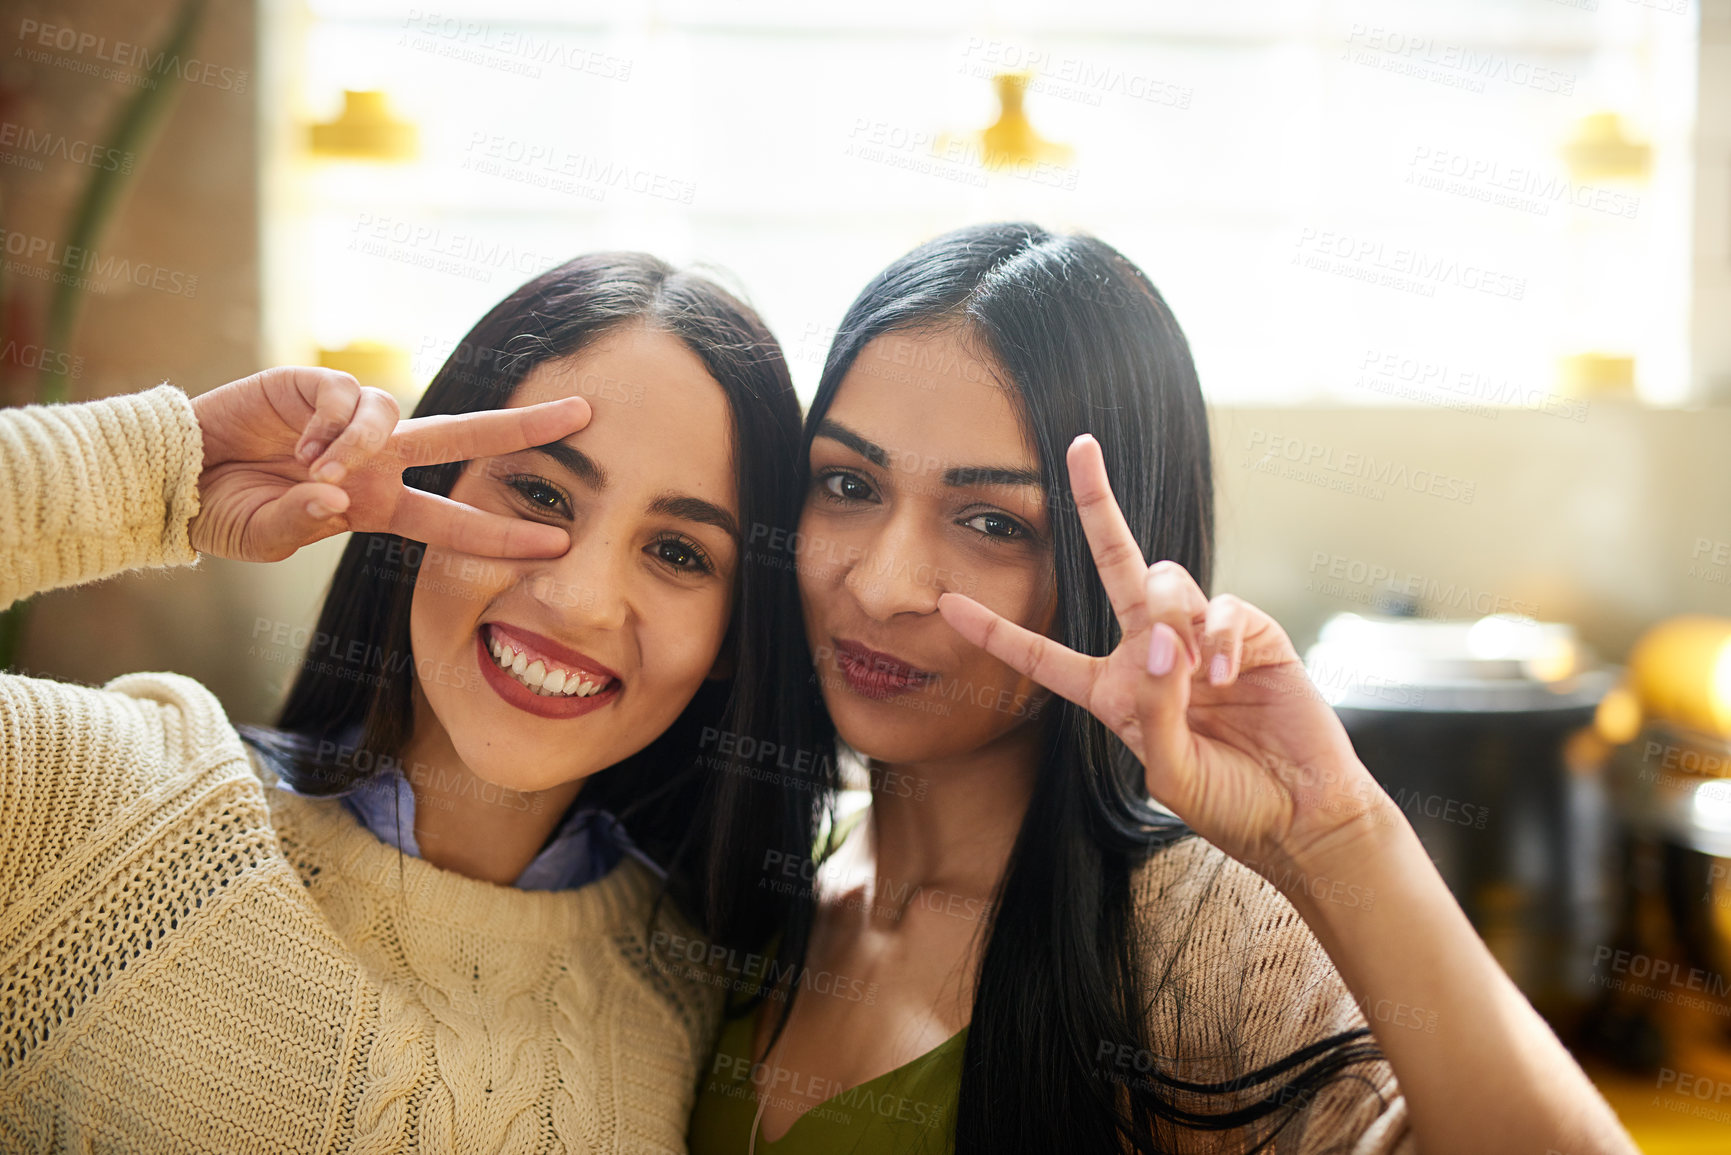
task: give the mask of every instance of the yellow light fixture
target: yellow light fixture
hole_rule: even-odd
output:
[[[1646,180],[1651,170],[1651,146],[1625,135],[1618,114],[1603,111],[1587,116],[1578,123],[1576,134],[1563,148],[1563,156],[1575,180]]]
[[[1559,375],[1562,392],[1571,397],[1608,397],[1633,395],[1635,382],[1635,359],[1630,355],[1589,352],[1562,358],[1559,364]]]
[[[1645,715],[1665,719],[1714,736],[1731,736],[1731,619],[1700,615],[1684,615],[1665,620],[1647,631],[1638,641],[1629,658],[1626,681]]]
[[[320,366],[350,373],[361,385],[381,388],[403,400],[410,398],[413,392],[409,381],[410,359],[407,351],[400,347],[376,341],[354,341],[340,348],[319,347],[316,360]]]
[[[369,161],[397,161],[413,159],[418,154],[418,130],[416,125],[397,118],[391,113],[385,92],[345,90],[343,111],[334,121],[311,125],[310,141],[313,154],[330,158]]]
[[[1001,108],[997,120],[980,134],[984,157],[988,168],[1040,162],[1064,164],[1074,156],[1073,148],[1043,138],[1031,124],[1025,109],[1025,91],[1034,76],[1030,71],[998,73],[991,79]]]

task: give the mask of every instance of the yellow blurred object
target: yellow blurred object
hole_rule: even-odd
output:
[[[1634,740],[1641,728],[1642,712],[1639,699],[1630,689],[1620,684],[1607,693],[1595,710],[1594,728],[1603,740],[1613,745],[1621,745]]]
[[[1587,116],[1580,121],[1575,136],[1561,150],[1575,180],[1646,180],[1651,170],[1651,146],[1625,136],[1617,113],[1602,112]]]
[[[1591,352],[1562,358],[1559,367],[1560,384],[1564,393],[1572,397],[1633,396],[1635,359],[1631,356]]]
[[[993,168],[1033,162],[1066,163],[1074,156],[1074,149],[1045,139],[1032,126],[1025,109],[1025,91],[1033,76],[1029,71],[998,73],[992,79],[1000,106],[999,118],[980,134],[986,165]]]
[[[343,111],[334,121],[312,125],[310,135],[311,147],[315,154],[326,157],[358,160],[395,161],[412,159],[418,154],[418,129],[413,123],[398,119],[390,112],[385,92],[345,90]]]
[[[372,341],[355,341],[339,349],[319,348],[317,360],[320,366],[350,373],[362,385],[384,389],[401,400],[411,399],[413,392],[409,378],[410,359],[407,351],[400,347]]]
[[[1646,717],[1658,717],[1713,736],[1731,737],[1731,620],[1703,615],[1685,615],[1665,620],[1644,633],[1630,654],[1624,681]]]

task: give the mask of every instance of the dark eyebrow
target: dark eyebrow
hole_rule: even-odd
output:
[[[1037,469],[975,466],[950,468],[942,475],[945,485],[956,487],[979,485],[1024,485],[1043,487],[1043,478]],[[815,436],[830,438],[852,450],[880,468],[888,468],[890,454],[887,450],[854,431],[830,419],[820,421]]]
[[[561,441],[533,447],[533,451],[541,453],[551,458],[596,492],[604,490],[609,482],[605,471],[586,454],[565,442]]]
[[[840,443],[881,468],[888,468],[889,456],[887,451],[859,434],[832,420],[826,419],[821,421],[816,432],[815,437],[827,437]]]
[[[740,536],[736,519],[726,510],[710,502],[693,496],[677,494],[662,494],[651,501],[649,508],[650,513],[662,515],[713,526],[720,529],[737,541]]]
[[[961,467],[947,470],[944,475],[944,484],[952,486],[995,485],[1024,485],[1043,487],[1043,481],[1039,471],[1020,468],[978,467]]]

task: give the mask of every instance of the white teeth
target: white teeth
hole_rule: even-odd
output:
[[[542,696],[591,696],[605,687],[607,679],[597,679],[582,673],[554,668],[550,671],[542,659],[530,661],[524,653],[493,637],[489,643],[489,649],[497,664],[534,692]]]

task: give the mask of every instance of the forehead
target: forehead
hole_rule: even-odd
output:
[[[958,331],[948,329],[936,331],[896,332],[877,336],[862,349],[840,385],[826,416],[892,452],[892,466],[903,460],[946,466],[1035,466],[1035,456],[1026,436],[1013,385],[1001,382],[994,366],[980,357]]]
[[[726,394],[699,357],[677,337],[662,330],[636,325],[610,332],[573,356],[541,363],[524,378],[508,402],[511,408],[580,394],[592,404],[591,424],[567,440],[607,467],[610,461],[620,467],[607,469],[612,482],[699,496],[731,508],[735,507],[734,422]]]

